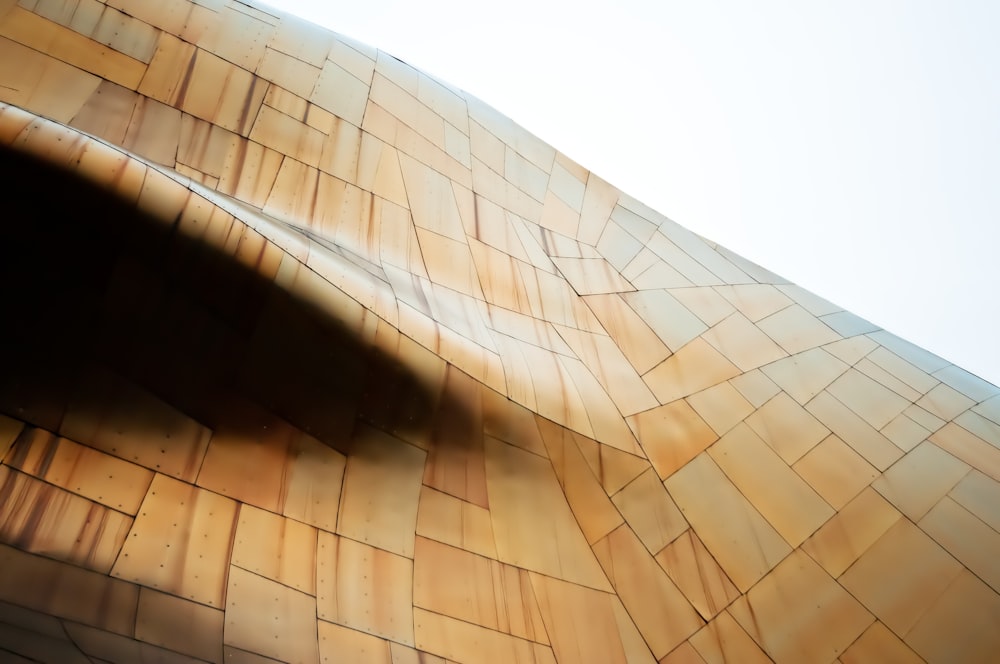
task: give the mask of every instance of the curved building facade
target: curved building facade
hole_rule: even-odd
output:
[[[0,660],[53,662],[181,662],[578,663],[990,661],[1000,644],[1000,389],[687,230],[619,190],[475,99],[384,53],[273,10],[234,0],[0,0],[0,175],[5,186],[0,229]]]

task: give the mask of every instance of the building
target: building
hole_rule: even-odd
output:
[[[699,237],[628,196],[483,104],[387,55],[302,21],[234,0],[0,1],[0,122],[5,190],[0,246],[4,315],[0,401],[0,651],[14,661],[411,662],[737,662],[988,661],[1000,648],[1000,389]]]

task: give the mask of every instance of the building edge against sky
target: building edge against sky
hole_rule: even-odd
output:
[[[744,7],[736,3],[703,5],[624,3],[599,9],[569,2],[508,3],[502,15],[471,12],[448,0],[413,5],[389,1],[331,9],[326,3],[300,1],[277,3],[388,51],[479,96],[626,191],[684,225],[993,382],[1000,380],[1000,351],[991,334],[1000,323],[991,290],[1000,280],[990,249],[1000,241],[994,220],[1000,212],[1000,196],[992,184],[1000,175],[1000,137],[993,119],[1000,110],[1000,85],[990,73],[999,54],[991,36],[1000,26],[1000,14],[990,2],[970,2],[944,7],[937,3],[844,3],[826,7],[767,2]]]
[[[1000,389],[690,232],[593,174],[495,110],[384,53],[291,17],[233,0],[109,0],[103,3],[0,2],[0,168],[7,184],[0,296],[17,323],[0,327],[5,366],[0,382],[0,651],[48,661],[246,661],[663,662],[710,661],[987,661],[1000,647]]]

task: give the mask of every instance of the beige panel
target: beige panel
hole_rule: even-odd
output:
[[[829,434],[829,430],[785,393],[780,392],[746,419],[746,424],[789,464],[794,463]]]
[[[608,495],[614,494],[648,468],[649,462],[645,459],[616,449],[580,435],[574,433],[573,437],[592,471]]]
[[[233,501],[162,475],[156,474],[127,540],[112,570],[115,576],[215,607],[223,606],[231,544],[239,505]]]
[[[249,135],[250,139],[313,167],[318,167],[324,146],[325,138],[323,133],[292,117],[274,109],[266,103],[260,107]]]
[[[792,304],[792,300],[774,286],[759,284],[742,284],[744,285],[716,286],[713,290],[723,297],[751,321],[756,322],[787,307]]]
[[[703,622],[692,606],[646,550],[627,525],[623,525],[596,544],[594,550],[617,593],[655,657],[662,657],[702,626]]]
[[[544,621],[552,642],[553,652],[559,661],[600,664],[643,662],[653,662],[653,658],[631,621],[623,627],[618,623],[615,606],[618,599],[611,595],[537,574],[531,574],[531,582],[538,599]],[[630,641],[639,638],[640,648],[629,648]],[[632,632],[631,640],[627,632]]]
[[[796,462],[793,467],[800,476],[835,509],[840,510],[879,475],[878,471],[835,435],[830,435]]]
[[[123,147],[154,162],[172,167],[175,165],[181,128],[181,113],[175,108],[140,95],[123,142]]]
[[[416,231],[417,237],[427,270],[428,278],[433,282],[464,294],[480,299],[484,298],[479,282],[477,271],[467,244],[418,227]]]
[[[844,664],[863,664],[867,662],[882,662],[894,664],[921,664],[924,660],[917,655],[882,623],[876,621],[839,657],[840,661]]]
[[[762,371],[755,369],[735,377],[729,381],[755,408],[759,408],[778,394],[780,390],[777,385],[766,376]]]
[[[891,421],[910,405],[910,401],[900,396],[854,369],[850,369],[827,387],[827,391],[861,417],[876,429],[881,429]]]
[[[906,634],[926,610],[930,608],[964,568],[907,519],[900,519],[840,577],[840,583],[897,634]]]
[[[626,280],[606,261],[602,258],[579,258],[557,257],[553,261],[576,292],[580,295],[586,295],[623,292],[636,290],[633,286]]]
[[[0,599],[54,616],[68,619],[126,635],[132,635],[139,592],[138,587],[82,568],[26,553],[0,544],[0,568],[10,573],[0,574]]]
[[[806,409],[875,467],[884,471],[903,455],[902,451],[889,440],[841,403],[826,392],[822,392],[806,405]]]
[[[291,441],[284,471],[282,515],[329,531],[335,531],[346,459],[343,455],[312,437],[298,432]]]
[[[100,84],[101,79],[8,39],[0,37],[0,100],[42,113],[60,122],[69,122],[92,96]]]
[[[970,512],[988,524],[1000,533],[1000,483],[975,470],[971,470],[952,490],[949,496]]]
[[[740,373],[738,368],[702,339],[696,339],[679,350],[673,355],[644,375],[644,379],[661,403],[667,403],[678,398],[684,397],[733,377]]]
[[[240,510],[232,554],[232,564],[305,593],[315,595],[316,546],[317,532],[314,528],[248,505],[243,505]]]
[[[728,381],[689,396],[687,401],[706,423],[719,435],[726,433],[747,416],[754,412],[754,406],[745,399],[741,395]]]
[[[669,356],[670,351],[637,313],[615,294],[589,296],[584,299],[616,344],[638,373],[642,374]]]
[[[766,375],[800,404],[805,404],[845,371],[848,365],[822,349],[813,349],[778,361],[761,368]]]
[[[593,245],[597,243],[616,203],[619,195],[619,191],[602,179],[590,172],[587,180],[581,210],[580,222],[578,232],[578,240]]]
[[[732,305],[716,291],[719,287],[715,289],[709,287],[674,288],[669,291],[672,296],[686,308],[697,316],[708,326],[714,326],[735,311]]]
[[[744,596],[736,600],[730,610],[737,621],[776,662],[825,661],[840,654],[872,623],[873,617],[849,594],[804,553],[796,551]],[[787,627],[790,616],[794,616],[795,629],[790,631]]]
[[[691,638],[690,642],[707,664],[723,664],[727,662],[756,663],[765,664],[774,661],[769,658],[731,615],[727,610],[710,622]]]
[[[905,414],[900,414],[879,431],[897,446],[904,451],[910,451],[917,445],[927,439],[931,432],[924,427],[918,424]]]
[[[4,462],[8,452],[21,434],[24,427],[23,423],[19,421],[0,414],[0,462]],[[37,475],[38,471],[28,470],[26,468],[27,472]],[[26,434],[33,438],[39,434]],[[8,464],[15,465],[13,461],[7,460]]]
[[[935,664],[962,661],[992,661],[1000,650],[1000,633],[995,629],[1000,616],[1000,597],[972,574],[964,569],[949,587],[925,612],[905,637],[908,644],[927,661]]]
[[[667,346],[670,350],[679,351],[693,339],[704,332],[707,328],[701,321],[676,300],[666,290],[644,290],[639,292],[621,295],[625,300]]]
[[[487,483],[493,528],[500,561],[565,580],[601,590],[610,590],[607,580],[586,542],[548,461],[512,446],[488,438],[485,444]]]
[[[279,153],[252,141],[240,143],[240,149],[226,157],[217,191],[235,197],[259,208],[263,208],[274,184],[284,157]]]
[[[318,661],[318,651],[316,617],[316,599],[275,582],[234,566],[229,571],[225,628],[225,644],[291,663]]]
[[[83,131],[107,140],[114,144],[122,144],[132,115],[139,96],[132,91],[108,81],[101,81],[98,87],[68,123]]]
[[[130,517],[6,467],[0,467],[0,540],[31,552],[41,554],[104,573],[109,572],[133,522]]]
[[[708,450],[709,454],[755,507],[794,548],[800,544],[834,514],[834,510],[745,425],[739,425]]]
[[[792,305],[758,322],[758,327],[774,340],[790,354],[798,353],[821,345],[839,340],[840,336],[814,316],[798,305]]]
[[[347,462],[338,526],[338,533],[405,556],[412,557],[418,502],[426,455],[423,451],[377,430],[362,425],[355,431],[352,453]]]
[[[568,502],[588,543],[592,544],[623,523],[622,515],[617,511],[577,445],[579,435],[540,417],[537,423],[553,468]]]
[[[484,664],[556,664],[550,647],[521,639],[414,607],[413,614],[417,648],[459,662],[480,662]]]
[[[416,526],[416,534],[492,558],[496,558],[496,547],[494,541],[489,510],[425,486],[421,488]]]
[[[29,429],[22,433],[6,463],[11,466],[118,511],[135,515],[153,477],[153,473],[147,469],[131,464],[39,429]],[[0,452],[5,446],[0,442]]]
[[[703,338],[742,370],[747,371],[785,357],[787,354],[745,317],[739,313],[736,312],[704,333]]]
[[[685,641],[666,656],[659,660],[659,664],[705,664],[705,660],[701,656],[690,641]]]
[[[298,432],[286,423],[255,406],[238,404],[231,407],[226,419],[213,434],[196,483],[202,487],[273,512],[281,512],[283,505],[286,461],[289,457],[289,445]]]
[[[613,502],[650,554],[655,554],[686,530],[688,525],[651,467],[612,497]]]
[[[115,634],[78,624],[66,623],[65,628],[68,635],[81,651],[100,662],[110,661],[117,662],[143,662],[152,661],[170,664],[198,664],[198,660]]]
[[[654,407],[658,404],[649,389],[612,339],[605,335],[591,334],[557,324],[555,328],[576,356],[581,359],[608,394],[623,415],[628,415]]]
[[[906,455],[885,472],[872,486],[896,507],[913,521],[917,521],[961,480],[969,472],[969,466],[929,442],[925,442]]]
[[[949,422],[928,439],[954,456],[989,476],[995,480],[1000,481],[1000,448],[995,447],[957,425]]]
[[[413,600],[413,561],[345,538],[320,531],[318,548],[316,614],[320,618],[408,645],[414,645]]]
[[[448,662],[444,659],[416,649],[393,642],[389,642],[389,647],[391,659],[391,664],[448,664]]]
[[[342,118],[355,126],[360,126],[364,118],[369,92],[370,77],[363,81],[354,76],[338,62],[328,60],[323,64],[314,89],[309,97],[310,101]]]
[[[248,71],[256,71],[265,52],[265,48],[274,33],[274,24],[278,23],[275,18],[257,11],[250,6],[239,3],[233,3],[219,11],[218,28],[208,33],[205,39],[201,40],[200,45],[210,51]]]
[[[428,610],[536,642],[549,644],[527,572],[471,553],[426,539],[417,538],[413,570],[413,604]]]
[[[140,640],[204,660],[221,664],[223,657],[222,647],[225,612],[142,587],[140,591],[135,627],[135,638]]]
[[[912,387],[905,382],[899,379],[891,373],[874,362],[868,356],[855,363],[855,369],[913,403],[921,398],[922,393]],[[877,350],[885,350],[881,348]]]
[[[136,89],[146,69],[143,62],[108,48],[100,43],[21,8],[15,7],[5,14],[0,21],[0,36],[9,38],[33,49],[47,53],[56,58],[130,89]]]
[[[1000,534],[969,512],[956,502],[946,497],[938,503],[919,521],[918,525],[976,575],[995,590],[1000,589]]]
[[[745,592],[788,554],[790,547],[753,506],[726,477],[708,454],[701,454],[665,481],[666,487],[686,518],[691,524],[697,534],[738,588]]]
[[[974,401],[945,384],[939,384],[931,390],[915,404],[945,420],[951,420],[969,408],[975,405]]]
[[[705,620],[711,619],[741,594],[705,547],[693,530],[688,529],[673,542],[655,555],[657,561]]]
[[[717,440],[718,436],[685,400],[677,400],[672,403],[631,416],[628,420],[648,457],[661,478],[667,478]]]
[[[256,71],[257,75],[303,98],[309,98],[312,94],[321,71],[318,67],[276,50],[267,48]]]
[[[246,137],[261,106],[268,85],[265,81],[211,53],[198,49],[167,34],[162,34],[153,58],[139,88],[140,93],[176,107],[201,119],[212,122]]]
[[[318,621],[319,656],[323,662],[354,662],[370,664],[394,664],[390,651],[390,646],[389,642],[368,634],[323,621]]]
[[[497,392],[482,385],[480,391],[482,401],[483,433],[526,450],[543,456],[547,454],[545,445],[534,415],[531,411]]]
[[[106,371],[92,370],[84,373],[81,382],[82,387],[74,397],[61,424],[59,433],[66,437],[113,455],[168,475],[189,481],[193,481],[202,462],[211,432],[200,424],[155,397],[146,391]],[[143,413],[141,418],[134,417],[133,413]]]
[[[901,514],[874,490],[868,487],[843,508],[801,546],[808,553],[834,577],[838,577],[891,527],[901,518]]]

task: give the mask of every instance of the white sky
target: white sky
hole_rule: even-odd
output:
[[[685,1],[591,0],[508,0],[486,4],[472,0],[352,0],[274,0],[270,3],[376,47],[479,97],[576,161],[672,219],[810,290],[996,384],[1000,384],[1000,72],[1000,4],[994,0]]]

